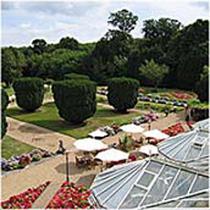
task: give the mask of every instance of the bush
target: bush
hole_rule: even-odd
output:
[[[58,81],[53,83],[53,85],[52,89],[55,102],[56,105],[59,111],[59,115],[67,121],[75,124],[83,122],[86,119],[94,115],[94,114],[96,110],[96,85],[95,83],[88,80],[65,80],[63,81]]]
[[[44,97],[44,83],[42,79],[38,78],[33,78],[27,77],[29,78],[24,78],[18,79],[15,81],[13,86],[15,93],[18,106],[25,110],[30,111],[34,111],[39,108],[42,104]]]
[[[9,99],[7,94],[5,90],[3,89],[1,89],[2,93],[1,91],[1,98],[2,96],[1,101],[1,138],[3,138],[6,133],[7,128],[6,115],[6,110],[9,103]]]
[[[74,73],[68,73],[70,74],[65,74],[64,77],[64,79],[67,79],[70,80],[68,79],[73,80],[89,80],[89,77],[86,75]]]
[[[108,83],[108,98],[109,104],[113,106],[117,111],[121,112],[125,112],[127,109],[132,108],[136,105],[137,101],[138,91],[139,83],[137,80],[129,78],[124,77],[121,77],[117,78],[112,78]]]

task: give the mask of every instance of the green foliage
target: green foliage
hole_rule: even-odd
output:
[[[174,107],[169,105],[164,104],[160,104],[149,102],[145,102],[139,101],[136,106],[138,109],[142,110],[146,110],[151,109],[157,112],[164,112],[167,108],[170,112],[174,110]],[[176,109],[175,107],[176,111],[180,111],[183,110],[183,107],[176,107]]]
[[[7,129],[7,125],[8,125],[6,121],[6,110],[9,103],[9,99],[7,94],[5,90],[1,88],[1,139],[3,138],[6,133]]]
[[[168,44],[171,39],[175,36],[182,26],[180,22],[178,20],[167,18],[161,18],[158,20],[151,19],[143,21],[143,29],[144,37],[150,40],[151,40],[152,43],[155,44],[159,45],[162,49],[167,49]]]
[[[83,122],[83,121],[92,116],[93,116],[96,110],[96,84],[88,80],[65,80],[63,81],[54,82],[52,90],[56,106],[57,106],[59,113],[60,116],[67,121],[76,124]]]
[[[205,102],[202,103],[202,102],[199,101],[201,100],[195,99],[188,101],[188,105],[192,108],[201,109],[209,109],[209,103]]]
[[[17,104],[18,106],[27,111],[31,111],[32,112],[39,108],[42,104],[44,97],[44,82],[43,80],[39,78],[34,78],[26,77],[24,78],[18,79],[14,81],[13,87],[15,92]]]
[[[22,52],[12,47],[8,48],[3,48],[2,51],[2,81],[6,83],[7,86],[11,85],[13,81],[15,78],[19,78],[22,74],[23,69],[25,65],[25,58]]]
[[[209,80],[209,68],[208,66],[204,66],[203,71],[200,76],[200,78],[198,82],[196,84],[196,91],[198,95],[198,99],[199,97],[200,101],[205,102],[205,101],[208,102],[209,98],[209,86],[208,88],[209,82],[208,84]]]
[[[138,17],[131,12],[125,9],[123,9],[115,13],[112,13],[110,14],[108,23],[113,25],[114,27],[118,27],[119,29],[120,30],[127,33],[131,32],[135,27],[136,24],[138,20]]]
[[[136,105],[137,101],[138,91],[139,86],[139,82],[137,80],[129,78],[124,77],[121,77],[117,78],[113,78],[109,80],[108,85],[108,100],[109,104],[113,106],[116,110],[120,112],[124,112],[128,109],[132,108]]]
[[[68,73],[70,74],[66,74],[64,75],[64,79],[77,80],[89,80],[89,77],[86,75],[79,74],[75,73]]]
[[[160,65],[154,62],[154,60],[150,60],[152,61],[146,61],[146,64],[141,66],[139,69],[141,75],[145,76],[148,79],[153,83],[156,88],[157,88],[160,83],[163,79],[164,77],[168,72],[169,71],[167,66],[163,65]]]
[[[178,88],[186,89],[191,90],[195,88],[195,83],[198,81],[204,65],[208,65],[208,27],[209,23],[208,20],[200,20],[200,19],[195,22],[183,28],[171,42],[169,48],[167,52],[167,57],[166,61],[171,69],[172,71],[171,76],[171,81],[174,81],[174,85]]]
[[[77,40],[73,38],[67,37],[63,38],[62,38],[58,44],[58,47],[61,48],[73,50],[78,50],[79,46],[79,44]]]
[[[43,53],[46,49],[47,43],[44,39],[36,39],[32,41],[33,51],[38,54],[39,54]]]

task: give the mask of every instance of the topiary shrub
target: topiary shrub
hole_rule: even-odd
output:
[[[112,79],[108,81],[108,100],[109,104],[113,106],[117,111],[122,112],[126,112],[126,110],[132,108],[136,105],[137,101],[138,91],[139,86],[139,82],[137,80],[129,78],[124,77],[121,77],[117,78],[112,78]]]
[[[1,138],[3,138],[6,133],[7,129],[7,125],[8,125],[6,121],[6,110],[9,103],[9,99],[7,94],[5,90],[3,89],[1,89],[1,98],[2,96],[1,101]]]
[[[87,80],[66,80],[62,81],[58,81],[53,83],[52,89],[55,102],[59,112],[59,114],[62,118],[71,123],[76,124],[83,122],[86,119],[94,115],[94,114],[96,110],[96,85],[94,82]]]
[[[74,73],[68,73],[70,74],[65,74],[64,77],[64,79],[73,80],[89,80],[89,77],[86,75]]]
[[[32,112],[30,111],[34,111],[39,108],[42,104],[44,97],[44,82],[43,80],[39,78],[26,77],[24,78],[18,79],[14,82],[13,86],[15,93],[16,97],[17,105],[23,109]]]

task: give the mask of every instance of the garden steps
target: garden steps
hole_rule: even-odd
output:
[[[32,209],[45,209],[53,197],[60,188],[62,184],[63,183],[57,182],[51,182],[49,185],[40,196],[33,204],[32,207]]]

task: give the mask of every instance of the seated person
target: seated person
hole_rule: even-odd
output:
[[[64,154],[66,150],[63,145],[63,141],[61,140],[59,140],[59,146],[57,152],[56,150],[56,154]]]

